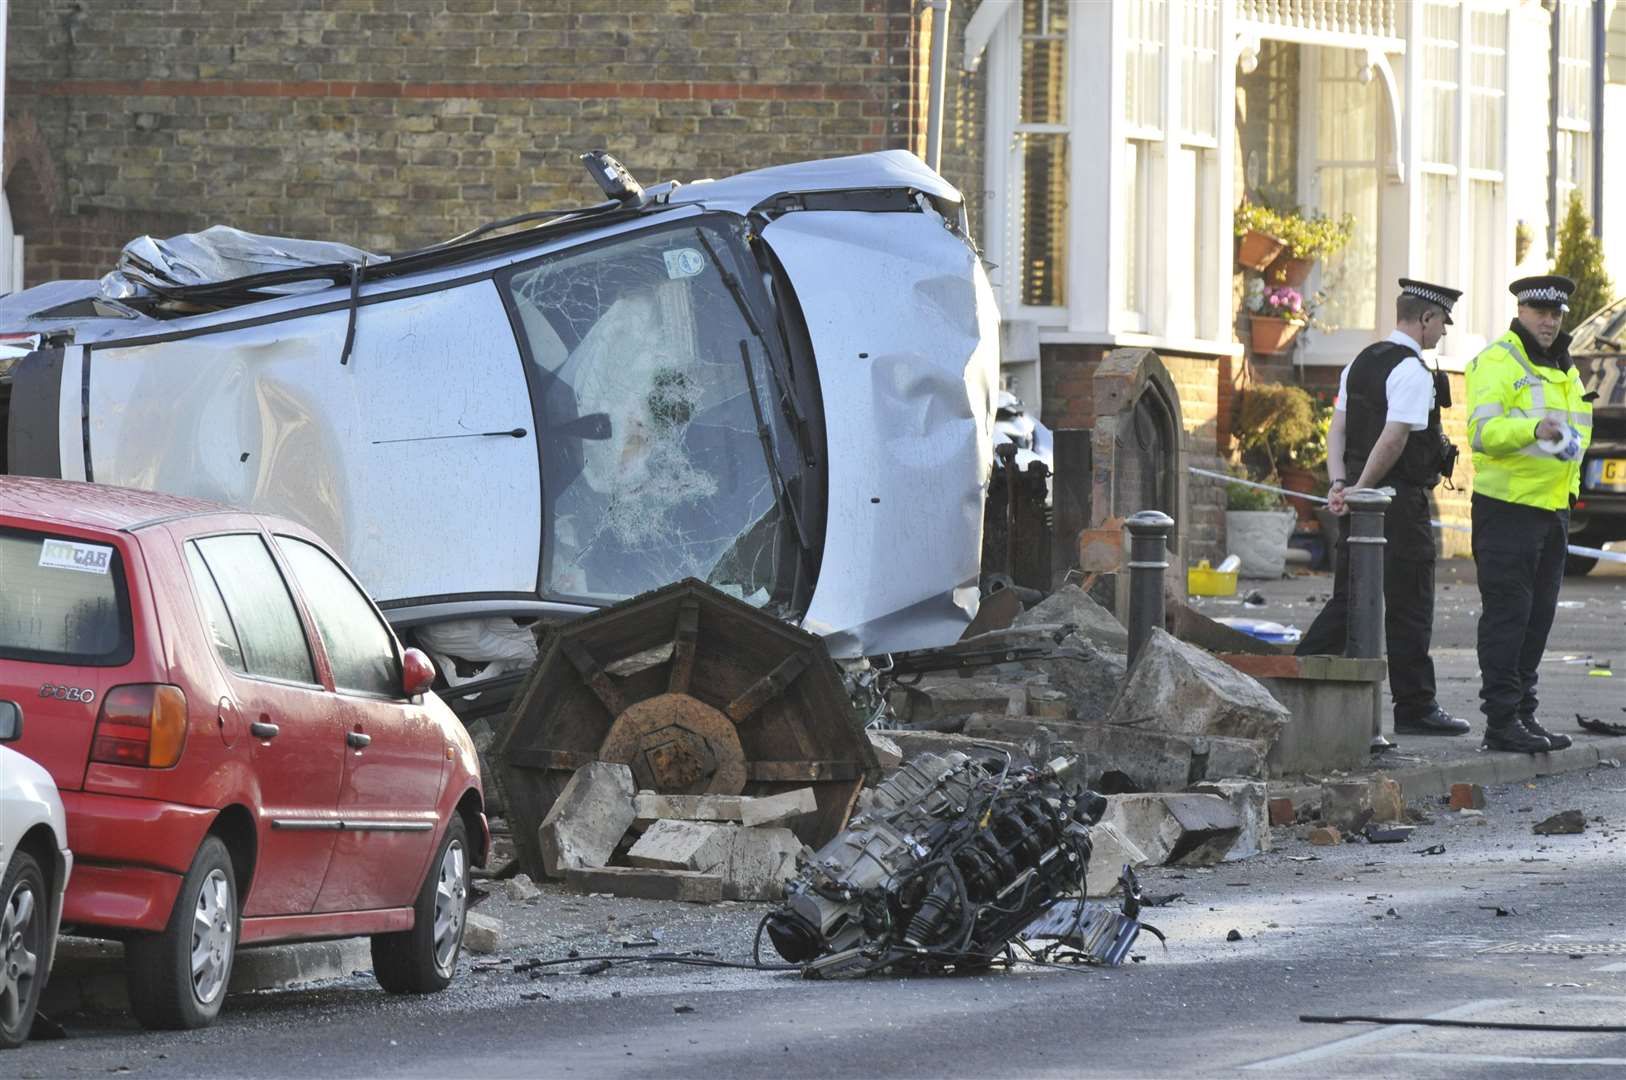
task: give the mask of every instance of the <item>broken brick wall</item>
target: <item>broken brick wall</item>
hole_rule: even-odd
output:
[[[8,187],[18,218],[29,221],[27,282],[104,273],[123,243],[144,231],[162,235],[224,222],[255,232],[346,241],[375,251],[399,251],[441,240],[484,222],[539,208],[597,201],[601,197],[575,159],[582,150],[605,147],[645,182],[724,175],[773,164],[895,147],[923,148],[926,119],[921,23],[912,0],[481,0],[241,0],[229,6],[190,0],[126,0],[107,6],[72,0],[25,0],[10,6],[6,132],[33,124],[45,142],[61,190],[49,212]],[[975,217],[983,182],[976,77],[959,74],[959,41],[974,4],[961,4],[953,10],[943,167],[965,189]]]
[[[1231,356],[1168,353],[1160,350],[1156,353],[1174,382],[1189,443],[1189,464],[1202,468],[1221,471],[1230,440]],[[1048,425],[1054,428],[1092,428],[1096,420],[1094,377],[1109,346],[1045,344],[1041,346],[1041,379],[1044,415]],[[1222,483],[1192,475],[1187,480],[1188,521],[1180,523],[1189,560],[1209,559],[1216,564],[1225,554],[1225,495]]]

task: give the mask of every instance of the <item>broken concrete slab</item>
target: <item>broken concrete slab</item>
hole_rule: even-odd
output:
[[[736,826],[710,822],[679,820],[658,820],[653,823],[633,845],[626,855],[626,862],[632,866],[654,869],[710,872],[726,862]]]
[[[566,870],[564,877],[566,886],[583,893],[604,892],[623,897],[658,900],[671,900],[702,903],[715,903],[722,899],[722,876],[717,873],[704,873],[696,871],[658,870],[634,867],[597,867]]]
[[[1224,861],[1233,861],[1271,850],[1270,820],[1268,806],[1268,786],[1264,781],[1230,780],[1217,780],[1194,785],[1190,790],[1195,793],[1215,795],[1225,800],[1241,821],[1241,831],[1232,846],[1225,852]]]
[[[1102,772],[1111,770],[1123,773],[1138,791],[1180,791],[1197,782],[1230,778],[1264,779],[1266,751],[1262,743],[1252,740],[1177,734],[1124,725],[1094,724],[1057,729],[1057,734],[1069,739],[1084,752],[1092,782],[1098,782]]]
[[[1242,833],[1242,822],[1223,798],[1207,794],[1129,794],[1110,796],[1102,821],[1114,826],[1120,835],[1140,849],[1153,864],[1210,865],[1221,861]]]
[[[1184,598],[1184,583],[1177,587],[1172,576],[1165,581],[1165,628],[1177,638],[1216,654],[1236,653],[1241,654],[1280,655],[1284,651],[1282,647],[1217,621],[1191,606]]]
[[[898,767],[902,762],[902,752],[900,747],[888,736],[878,731],[871,730],[866,733],[875,751],[877,759],[884,770],[890,770]]]
[[[1114,653],[1126,653],[1128,644],[1127,630],[1114,616],[1076,585],[1066,585],[1015,619],[1012,625],[1019,628],[1072,624],[1078,628],[1077,634],[1103,651]]]
[[[634,799],[635,816],[634,827],[646,829],[657,820],[740,822],[743,796],[706,794],[694,795],[668,794],[639,790]]]
[[[502,928],[501,923],[494,918],[475,912],[466,912],[462,947],[473,954],[489,954],[494,953],[501,947]]]
[[[818,808],[815,793],[811,788],[804,787],[768,796],[747,797],[743,802],[741,809],[741,824],[749,828],[785,824],[805,814],[817,812]]]
[[[783,900],[785,882],[795,876],[797,856],[803,851],[803,844],[789,828],[759,827],[733,829],[723,873],[723,898],[733,900]]]
[[[1257,739],[1267,744],[1274,742],[1291,715],[1258,681],[1203,651],[1173,637],[1163,630],[1155,627],[1112,708],[1109,723],[1180,733]]]
[[[1116,890],[1124,865],[1139,869],[1150,862],[1149,857],[1114,824],[1103,820],[1089,830],[1092,849],[1086,876],[1086,895],[1092,897],[1106,896]]]
[[[1023,692],[1019,688],[985,679],[965,679],[949,676],[928,677],[912,687],[893,687],[889,700],[900,720],[915,726],[930,725],[940,727],[953,718],[980,712],[1002,713],[1009,710],[1012,693]],[[1026,712],[1024,699],[1022,711]]]
[[[545,816],[537,834],[546,872],[551,876],[560,877],[565,870],[605,865],[636,816],[634,800],[635,787],[631,770],[625,765],[599,761],[582,766],[575,772]]]
[[[1073,634],[1061,641],[1061,650],[1079,655],[1030,662],[1027,667],[1047,675],[1050,688],[1065,695],[1071,718],[1079,722],[1093,722],[1105,719],[1127,676],[1127,659],[1123,653],[1101,648],[1084,636]]]

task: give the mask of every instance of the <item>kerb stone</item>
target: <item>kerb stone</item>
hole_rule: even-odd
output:
[[[722,878],[720,874],[694,871],[660,870],[632,867],[599,867],[568,870],[565,875],[566,885],[581,893],[606,892],[618,896],[643,899],[714,903],[722,899]]]

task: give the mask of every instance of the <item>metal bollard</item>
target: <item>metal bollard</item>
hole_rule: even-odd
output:
[[[1349,560],[1347,630],[1345,656],[1359,658],[1381,658],[1384,654],[1384,559],[1385,549],[1384,522],[1390,496],[1377,489],[1356,489],[1345,493],[1350,515],[1346,555]],[[1381,709],[1374,716],[1371,745],[1374,750],[1386,749],[1392,745],[1382,734]]]
[[[1130,534],[1128,646],[1128,662],[1131,667],[1154,629],[1165,626],[1164,573],[1167,568],[1167,539],[1174,523],[1171,517],[1157,510],[1143,510],[1128,517],[1123,524]]]

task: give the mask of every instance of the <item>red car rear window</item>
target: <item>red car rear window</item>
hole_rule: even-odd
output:
[[[121,560],[116,548],[79,539],[0,528],[0,658],[46,663],[112,666],[128,662],[133,652],[129,603]]]

